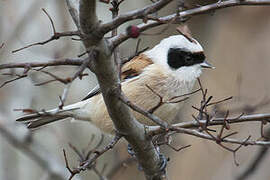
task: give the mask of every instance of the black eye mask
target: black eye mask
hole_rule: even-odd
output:
[[[168,65],[173,69],[177,69],[183,66],[191,66],[195,64],[199,64],[203,62],[205,59],[205,54],[204,56],[203,52],[199,52],[193,53],[189,52],[185,49],[181,48],[170,48],[167,55],[168,59]]]

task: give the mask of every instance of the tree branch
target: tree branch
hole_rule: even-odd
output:
[[[31,159],[49,175],[49,179],[61,180],[65,180],[68,175],[68,173],[64,167],[60,164],[60,162],[55,159],[52,154],[48,154],[44,149],[37,144],[35,143],[28,144],[20,139],[22,139],[21,134],[20,133],[20,137],[16,137],[14,133],[9,132],[1,123],[0,125],[0,132],[1,136],[5,138],[8,142],[10,144],[18,150],[25,154],[26,155]],[[14,125],[13,130],[16,130],[16,127]],[[81,178],[77,177],[76,179],[78,180]]]
[[[66,0],[66,3],[70,14],[73,20],[73,21],[77,27],[79,29],[80,29],[79,18],[78,12],[78,8],[77,8],[75,3],[74,0]]]
[[[96,1],[94,0],[80,0],[79,9],[79,20],[81,29],[80,29],[82,34],[86,37],[83,38],[83,42],[85,46],[87,51],[88,51],[90,47],[98,44],[103,37],[103,34],[101,33],[97,30],[99,26],[99,22],[96,15]]]
[[[59,59],[51,60],[43,62],[36,62],[14,63],[0,64],[0,71],[1,69],[18,68],[22,68],[27,69],[35,67],[40,67],[57,66],[66,65],[75,66],[79,66],[83,64],[84,60],[85,59],[73,59],[68,58],[64,59]]]
[[[207,123],[208,123],[207,126],[211,126],[222,125],[224,124],[224,118],[214,118],[210,121],[204,120],[183,122],[175,124],[172,125],[173,128],[196,128],[200,127],[200,124],[203,125]],[[232,124],[244,122],[250,122],[254,121],[261,122],[266,121],[270,122],[270,114],[268,113],[264,114],[257,114],[242,116],[238,117],[226,118],[226,121],[230,124]],[[158,126],[147,126],[148,132],[148,133],[153,134],[159,134],[165,131],[164,130],[162,127]]]
[[[98,21],[95,13],[95,0],[80,0],[80,22],[82,31],[86,34],[87,38],[83,40],[85,46],[87,50],[92,48],[97,54],[96,58],[92,64],[93,69],[97,77],[101,90],[108,111],[110,116],[113,121],[116,128],[119,133],[125,137],[132,146],[136,154],[136,156],[146,175],[147,179],[153,179],[153,177],[161,177],[164,172],[160,172],[160,167],[161,161],[158,153],[150,139],[145,133],[144,125],[140,124],[133,116],[128,106],[119,100],[119,97],[122,96],[120,80],[119,79],[117,66],[114,61],[111,60],[112,51],[109,47],[108,42],[104,38],[97,35],[90,30],[96,27]]]
[[[234,144],[241,144],[246,146],[249,145],[255,145],[266,146],[270,146],[270,141],[262,141],[244,140],[239,140],[228,138],[225,138],[221,139],[221,142],[229,143]],[[198,137],[209,140],[216,141],[216,138],[213,137],[207,134],[203,133],[198,130],[187,129],[183,128],[174,128],[173,130],[179,133],[181,133],[186,134]]]
[[[28,45],[18,49],[12,51],[12,53],[15,53],[24,49],[34,46],[40,45],[44,45],[52,41],[57,40],[62,37],[78,36],[79,36],[81,35],[77,32],[79,31],[67,31],[65,32],[54,32],[54,33],[49,39],[39,42],[31,44]]]
[[[94,71],[97,77],[105,103],[107,107],[110,116],[113,121],[117,131],[126,138],[131,145],[136,154],[137,158],[145,173],[147,179],[163,179],[166,173],[165,170],[160,168],[162,161],[158,152],[154,146],[151,139],[151,135],[159,134],[164,132],[164,128],[157,126],[145,126],[137,121],[132,114],[128,104],[128,100],[125,100],[121,90],[121,85],[118,73],[119,69],[116,62],[111,60],[113,50],[120,44],[129,38],[129,34],[125,33],[121,34],[108,40],[104,38],[104,34],[118,27],[124,23],[136,19],[153,19],[137,26],[140,32],[144,31],[153,27],[168,23],[177,23],[182,20],[196,15],[211,12],[218,9],[234,6],[247,5],[270,5],[270,0],[231,0],[223,1],[187,10],[167,16],[159,18],[149,18],[148,15],[158,11],[173,0],[160,0],[144,8],[126,13],[118,16],[115,13],[113,21],[107,23],[101,24],[96,15],[96,0],[80,0],[79,9],[79,16],[71,3],[70,5],[71,0],[67,0],[67,4],[69,8],[72,17],[79,30],[70,32],[58,33],[56,31],[53,22],[48,14],[45,12],[50,20],[53,28],[53,35],[49,40],[42,42],[32,44],[20,49],[23,49],[35,45],[41,45],[64,36],[69,36],[76,35],[80,36],[85,46],[89,59],[94,59],[90,62],[85,59],[62,59],[49,61],[41,63],[13,63],[0,65],[0,69],[15,68],[23,68],[27,71],[33,67],[41,67],[67,65],[80,66],[79,70],[75,74],[72,79],[80,76],[83,71],[88,68]],[[256,114],[258,115],[241,116],[234,118],[218,118],[181,123],[173,125],[169,130],[175,132],[187,134],[215,141],[218,143],[225,142],[240,144],[236,151],[243,145],[256,145],[269,146],[270,142],[258,141],[252,141],[248,138],[242,141],[227,138],[236,133],[230,133],[229,135],[221,137],[224,130],[226,123],[236,123],[250,121],[269,121],[270,114]],[[212,126],[215,125],[223,125],[217,137],[208,132],[207,126]],[[59,107],[60,108],[64,105],[64,101],[67,94],[68,87],[64,90]],[[203,127],[202,124],[205,124],[204,132],[201,132],[197,129],[187,129],[190,128],[198,128]],[[155,118],[151,114],[147,114],[148,117]],[[223,148],[228,149],[228,148],[220,144]],[[206,112],[200,111],[201,115]],[[208,102],[203,105],[206,107]],[[116,29],[113,34],[116,35]],[[124,102],[120,101],[121,98]]]
[[[110,22],[103,24],[100,25],[100,30],[105,34],[110,31],[114,29],[124,23],[135,19],[142,19],[146,17],[149,14],[156,12],[171,2],[173,0],[160,0],[156,2],[141,9],[136,10],[129,12],[120,15],[115,18]]]
[[[268,0],[228,0],[224,1],[219,1],[216,3],[211,4],[198,7],[199,8],[194,8],[180,12],[179,11],[179,15],[177,15],[177,13],[162,17],[158,18],[158,21],[148,21],[147,23],[143,23],[136,26],[138,27],[140,32],[142,32],[154,27],[155,27],[168,23],[179,23],[179,20],[189,18],[196,15],[204,14],[215,11],[215,10],[229,7],[238,6],[245,6],[266,5],[270,5],[270,1]],[[120,44],[130,38],[128,34],[126,33],[122,33],[117,36],[110,39],[112,46],[111,48],[113,49]],[[179,18],[175,18],[178,16]]]
[[[132,109],[135,111],[140,113],[151,120],[152,121],[158,125],[160,125],[157,127],[161,127],[164,130],[168,129],[169,126],[167,122],[163,120],[162,120],[153,114],[144,110],[141,108],[137,106],[133,103],[123,96],[122,97],[121,95],[120,100],[123,102],[127,105]]]
[[[53,21],[48,12],[43,8],[42,7],[42,11],[45,13],[49,20],[51,24],[53,32],[53,35],[47,40],[46,40],[39,42],[27,45],[27,46],[17,49],[12,51],[12,53],[15,53],[24,49],[34,46],[39,45],[43,45],[48,43],[54,40],[57,40],[62,37],[73,36],[80,36],[80,35],[79,31],[71,31],[61,32],[57,32]]]

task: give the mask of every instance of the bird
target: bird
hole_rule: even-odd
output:
[[[162,97],[162,101],[166,102],[170,102],[170,99],[191,93],[197,79],[201,74],[203,68],[213,68],[213,66],[207,62],[203,49],[199,42],[193,38],[181,34],[170,36],[162,40],[155,46],[151,49],[140,54],[121,66],[121,82],[122,90],[125,95],[130,101],[144,110],[148,111],[157,105]],[[29,114],[21,117],[16,120],[27,124],[28,128],[33,129],[60,120],[70,118],[77,120],[89,121],[96,126],[102,131],[109,134],[115,134],[113,122],[110,118],[100,91],[98,87],[92,90],[82,101],[69,105],[65,106],[61,109],[57,108],[52,110]],[[181,101],[180,103],[164,103],[152,113],[162,120],[171,123],[185,103]],[[154,122],[138,112],[133,111],[135,118],[141,123],[148,125],[155,125]]]

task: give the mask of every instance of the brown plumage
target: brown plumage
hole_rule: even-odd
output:
[[[140,54],[140,55],[135,57],[131,60],[127,62],[122,66],[121,71],[121,79],[124,80],[133,77],[137,76],[142,72],[145,67],[151,64],[153,64],[152,60],[145,55],[144,54]]]

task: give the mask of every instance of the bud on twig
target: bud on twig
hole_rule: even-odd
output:
[[[140,34],[140,30],[137,26],[133,25],[129,26],[128,26],[126,30],[127,34],[132,38],[137,38]]]

